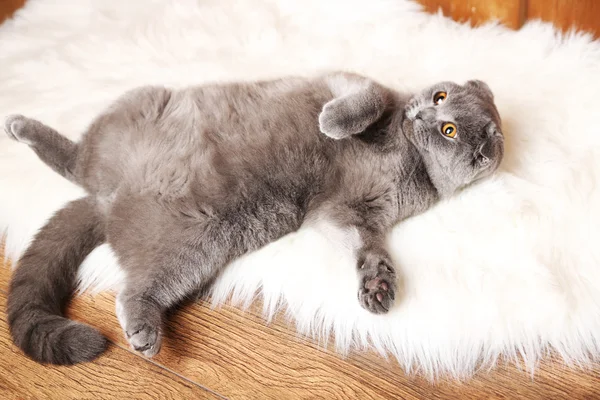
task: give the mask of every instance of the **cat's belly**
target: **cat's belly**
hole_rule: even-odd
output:
[[[165,199],[192,199],[191,203],[220,206],[242,200],[272,202],[282,199],[292,204],[303,204],[311,190],[316,190],[329,158],[326,139],[318,130],[317,116],[324,99],[316,98],[309,90],[275,98],[262,92],[264,88],[245,88],[239,85],[230,87],[211,87],[170,93],[162,89],[149,89],[140,91],[141,100],[136,98],[136,108],[119,108],[101,119],[100,130],[90,138],[91,160],[87,189],[103,198],[108,204],[118,191],[154,196]]]

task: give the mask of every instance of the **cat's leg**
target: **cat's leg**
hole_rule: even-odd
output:
[[[116,303],[116,312],[126,337],[133,349],[151,357],[160,351],[163,332],[163,319],[166,311],[188,297],[193,295],[207,283],[213,280],[218,271],[227,263],[231,250],[222,240],[220,231],[213,226],[202,226],[195,232],[178,231],[173,229],[164,232],[163,243],[157,241],[140,244],[140,248],[124,251],[119,248],[117,252],[126,272],[126,280],[125,285],[118,295]]]
[[[194,292],[202,283],[195,281],[193,275],[185,278],[185,272],[189,266],[176,266],[165,263],[157,262],[148,267],[146,275],[136,274],[128,274],[124,288],[119,293],[116,300],[116,313],[126,338],[133,349],[142,353],[149,358],[155,355],[160,351],[163,335],[163,321],[166,310],[176,305]],[[138,261],[130,259],[126,261],[131,265]],[[169,276],[165,271],[170,271],[173,275]],[[141,269],[141,264],[135,267]],[[194,283],[194,288],[190,287]]]
[[[380,119],[386,109],[390,104],[392,97],[390,90],[371,80],[354,74],[338,73],[326,77],[325,79],[335,98],[325,104],[319,116],[319,124],[321,132],[334,139],[341,139],[364,132],[368,127]]]
[[[35,152],[41,160],[54,170],[71,181],[75,181],[74,176],[74,170],[76,163],[78,145],[48,126],[36,120],[25,117],[21,115],[10,115],[5,122],[5,130],[8,136],[12,139],[29,145]]]
[[[297,228],[299,224],[296,216],[289,218],[295,209],[290,209],[290,215],[281,215],[284,205],[266,206],[252,202],[236,206],[233,212],[218,213],[212,209],[184,199],[165,203],[152,198],[121,193],[112,206],[107,226],[107,240],[117,255],[126,275],[126,282],[117,299],[117,314],[126,336],[132,347],[147,356],[153,356],[159,351],[162,339],[164,315],[166,311],[197,292],[211,282],[227,263],[249,251],[257,249]]]
[[[320,210],[326,217],[333,218],[335,224],[354,233],[359,240],[354,249],[356,257],[357,272],[359,280],[358,299],[362,307],[376,314],[387,313],[392,306],[396,297],[398,287],[396,271],[390,256],[385,247],[385,237],[388,231],[398,219],[398,205],[392,187],[381,187],[371,186],[369,193],[355,194],[344,192],[332,201],[331,205]]]
[[[231,259],[234,249],[227,240],[226,233],[218,225],[218,221],[210,221],[188,224],[157,207],[148,206],[145,212],[139,212],[149,203],[140,203],[139,208],[135,206],[131,207],[129,217],[118,222],[112,222],[108,229],[109,242],[115,250],[126,275],[125,285],[117,296],[116,309],[117,315],[126,337],[132,348],[150,357],[158,353],[161,345],[163,332],[163,319],[166,311],[188,297],[193,295],[207,283],[212,281],[221,268]]]

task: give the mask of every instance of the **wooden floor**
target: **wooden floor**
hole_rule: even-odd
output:
[[[42,366],[27,359],[11,342],[6,322],[5,309],[10,269],[7,262],[0,262],[0,399],[46,398],[61,399],[152,399],[161,398],[300,399],[326,398],[332,399],[600,399],[600,364],[586,371],[569,369],[556,360],[548,360],[542,364],[534,377],[511,366],[502,365],[491,371],[480,372],[474,378],[462,383],[446,380],[432,384],[420,376],[407,376],[393,360],[386,360],[370,352],[360,352],[344,358],[301,337],[281,319],[267,324],[255,310],[243,312],[231,307],[213,310],[204,301],[186,306],[170,318],[163,348],[158,356],[151,360],[145,359],[129,349],[123,337],[114,312],[114,295],[84,295],[71,302],[69,316],[97,327],[110,339],[110,349],[95,362],[71,367]]]
[[[13,15],[13,13],[24,5],[26,0],[0,0],[0,24],[6,19]]]

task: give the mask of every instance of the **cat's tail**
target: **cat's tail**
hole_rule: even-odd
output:
[[[78,267],[87,255],[105,240],[104,224],[102,216],[93,200],[87,197],[72,202],[56,213],[38,233],[29,247],[19,261],[10,283],[7,309],[10,331],[14,341],[27,355],[38,362],[56,364],[72,364],[93,360],[105,350],[108,341],[97,330],[87,325],[63,317],[64,308],[75,288]]]

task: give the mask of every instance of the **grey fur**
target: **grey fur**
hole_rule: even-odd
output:
[[[5,125],[8,135],[31,146],[41,159],[56,171],[85,188],[89,196],[65,207],[41,230],[21,260],[11,283],[8,304],[9,325],[15,342],[35,361],[63,364],[91,360],[101,352],[106,342],[95,329],[62,318],[62,309],[73,289],[76,267],[93,248],[105,240],[112,246],[126,274],[126,283],[117,300],[117,314],[132,347],[150,357],[160,350],[164,312],[212,280],[227,263],[299,228],[305,220],[327,217],[342,227],[357,230],[362,245],[357,250],[359,282],[358,298],[363,307],[375,313],[386,313],[394,301],[396,286],[395,270],[384,246],[384,236],[395,223],[429,208],[434,202],[495,171],[504,153],[500,122],[490,89],[483,82],[471,81],[462,86],[446,81],[414,95],[401,94],[359,75],[337,73],[313,79],[290,78],[263,82],[213,85],[176,90],[148,86],[127,93],[95,120],[77,145],[39,122],[20,116],[10,116]],[[459,133],[453,141],[440,133],[443,122],[455,122]],[[435,106],[433,95],[442,89],[449,94],[444,102]]]

